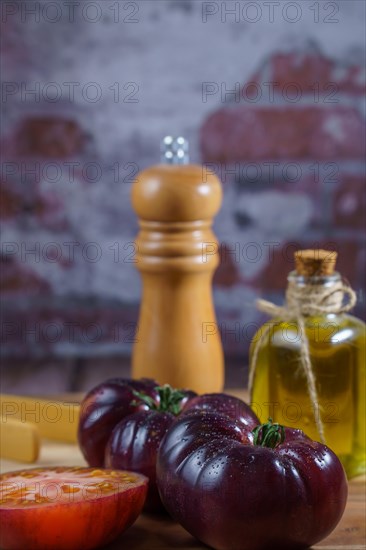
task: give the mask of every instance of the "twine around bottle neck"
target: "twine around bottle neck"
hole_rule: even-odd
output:
[[[297,322],[300,339],[300,361],[306,377],[308,391],[314,414],[315,421],[321,442],[325,444],[324,428],[320,415],[315,376],[311,362],[308,339],[305,328],[306,317],[310,316],[345,313],[355,306],[357,299],[356,294],[350,286],[337,277],[329,286],[320,281],[311,278],[300,285],[290,274],[286,295],[286,303],[282,306],[278,306],[268,301],[260,299],[256,303],[257,309],[272,316],[288,321],[292,320]],[[270,326],[266,324],[254,345],[250,367],[248,389],[252,400],[253,387],[260,348],[269,334]],[[347,296],[348,300],[344,301]]]
[[[350,311],[355,306],[357,299],[356,294],[351,287],[341,280],[337,280],[328,286],[321,282],[318,283],[309,281],[309,283],[299,284],[294,280],[289,279],[288,286],[286,292],[286,300],[284,306],[278,306],[268,301],[261,299],[256,302],[257,309],[273,316],[281,316],[287,320],[292,318],[296,319],[300,315],[305,317],[328,314],[338,314]],[[349,299],[344,303],[345,297]]]

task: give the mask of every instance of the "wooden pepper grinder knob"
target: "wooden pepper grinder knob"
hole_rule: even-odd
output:
[[[167,137],[163,142],[163,159],[167,163],[151,167],[139,174],[132,187],[132,204],[139,218],[140,231],[136,240],[137,248],[136,265],[142,276],[143,290],[138,329],[132,360],[132,373],[134,378],[153,377],[161,384],[168,383],[177,388],[190,388],[199,393],[222,391],[224,382],[224,367],[222,347],[213,306],[212,293],[212,278],[219,261],[217,240],[211,229],[213,216],[218,212],[222,199],[221,184],[214,174],[204,172],[201,166],[188,164],[187,143],[184,139]]]

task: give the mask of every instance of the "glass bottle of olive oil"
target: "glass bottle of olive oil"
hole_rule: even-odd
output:
[[[355,300],[353,291],[344,285],[339,274],[334,269],[337,254],[319,250],[295,252],[296,271],[289,273],[285,308],[286,314],[275,317],[259,329],[252,342],[250,352],[252,374],[251,403],[263,423],[271,416],[276,422],[301,429],[310,437],[319,441],[320,437],[315,415],[320,415],[325,442],[341,459],[349,478],[366,473],[366,421],[365,398],[366,389],[365,370],[365,323],[344,312],[347,308],[344,304],[345,292],[353,294],[353,306]],[[310,397],[309,382],[305,372],[303,359],[304,345],[308,346],[309,357],[316,388],[316,404]],[[299,314],[304,335],[300,331]]]

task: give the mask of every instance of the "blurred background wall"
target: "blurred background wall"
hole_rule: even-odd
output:
[[[128,371],[130,350],[135,337],[140,296],[140,282],[134,259],[137,224],[130,202],[131,185],[139,170],[159,161],[159,142],[166,134],[183,135],[190,140],[192,160],[215,170],[224,185],[224,202],[214,227],[220,241],[221,263],[214,280],[214,299],[228,366],[228,384],[244,384],[249,342],[254,331],[264,320],[253,304],[260,295],[281,304],[294,250],[300,247],[321,247],[339,252],[338,268],[358,293],[357,315],[365,318],[365,130],[365,3],[361,1],[202,2],[198,0],[96,1],[9,1],[1,2],[2,138],[1,203],[2,345],[2,390],[36,392],[86,389],[101,379]]]

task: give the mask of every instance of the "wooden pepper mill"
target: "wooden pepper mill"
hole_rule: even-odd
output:
[[[139,218],[140,231],[136,241],[137,248],[136,265],[142,276],[143,290],[138,329],[132,360],[132,373],[135,378],[152,377],[162,384],[168,383],[176,388],[189,388],[199,393],[222,391],[224,383],[224,367],[222,347],[213,306],[212,293],[212,278],[219,261],[218,243],[211,229],[212,219],[219,209],[222,199],[222,192],[220,182],[213,173],[205,174],[201,166],[188,164],[187,143],[184,139],[167,137],[163,142],[163,164],[151,167],[139,174],[132,187],[132,204]]]

